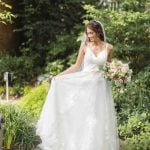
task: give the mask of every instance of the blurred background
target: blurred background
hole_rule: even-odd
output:
[[[91,19],[95,19],[102,22],[106,32],[107,42],[114,46],[114,57],[128,63],[133,71],[132,81],[125,87],[124,91],[119,91],[113,86],[113,94],[116,106],[119,133],[121,149],[134,150],[146,150],[150,149],[150,116],[149,112],[150,104],[150,38],[150,0],[64,0],[0,0],[0,102],[1,100],[0,110],[4,115],[6,119],[4,126],[4,135],[3,146],[5,149],[26,150],[33,150],[39,141],[35,134],[35,123],[39,115],[46,96],[47,91],[50,86],[50,78],[67,68],[75,62],[78,52],[85,24]],[[9,75],[9,101],[6,102],[6,88],[4,75],[7,71]]]

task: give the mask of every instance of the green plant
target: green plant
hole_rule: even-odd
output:
[[[8,56],[5,56],[1,58],[0,59],[0,82],[4,82],[3,80],[3,76],[5,72],[9,72],[12,73],[12,84],[17,84],[15,83],[19,84],[22,83],[22,85],[30,81],[35,80],[36,75],[38,70],[34,69],[32,58],[24,56],[20,57],[13,56],[15,57],[10,56],[6,55]]]
[[[21,46],[21,51],[23,55],[27,56],[32,57],[33,63],[34,66],[38,66],[42,67],[45,65],[46,61],[47,53],[51,50],[49,45],[50,45],[56,40],[59,35],[63,35],[66,33],[70,34],[70,32],[75,24],[81,22],[81,17],[84,11],[81,5],[81,1],[57,1],[53,2],[52,0],[36,1],[33,0],[29,1],[23,0],[18,7],[17,11],[18,15],[18,17],[20,20],[20,25],[18,29],[15,30],[17,31],[21,31],[23,35],[24,39],[24,40]],[[70,14],[72,14],[72,16],[70,19]]]
[[[4,86],[0,86],[0,95],[4,93],[5,91],[5,90]]]
[[[48,63],[46,67],[46,72],[47,72],[51,73],[49,74],[53,76],[56,75],[62,71],[64,67],[63,63],[64,62],[60,60],[56,60],[56,61]]]
[[[150,107],[149,101],[150,93],[150,74],[148,70],[145,68],[144,70],[138,73],[138,74],[133,76],[132,79],[131,83],[126,86],[123,92],[124,93],[120,93],[116,90],[118,89],[113,88],[113,93],[114,99],[116,103],[116,107],[118,114],[117,112],[118,119],[118,123],[121,124],[124,122],[126,122],[128,119],[128,115],[129,115],[136,112],[142,113],[144,112],[148,112]],[[146,69],[146,72],[145,70]]]
[[[9,87],[9,92],[10,96],[18,97],[24,94],[24,93],[23,89],[24,91],[23,85],[19,84],[15,84],[13,87]]]
[[[149,124],[147,119],[149,115],[147,114],[149,113],[144,112],[141,114],[137,114],[139,113],[132,114],[128,116],[128,120],[122,124],[120,124],[119,129],[119,133],[121,138],[125,139],[135,137],[133,136],[138,135],[142,133],[146,133],[150,131],[150,129],[147,128],[150,127],[150,124]]]
[[[149,136],[150,131],[149,114],[149,110],[150,104],[149,106],[150,88],[150,78],[149,67],[146,67],[140,72],[136,75],[133,76],[131,83],[126,86],[123,92],[119,92],[114,87],[113,89],[113,93],[116,104],[117,114],[118,124],[119,134],[120,138],[124,140],[125,142],[124,150],[148,150],[149,148],[149,143],[150,139],[148,138]]]
[[[24,109],[31,113],[33,117],[37,118],[39,115],[41,111],[42,107],[44,103],[45,97],[46,99],[47,92],[49,85],[48,83],[44,83],[32,89],[27,95],[23,96],[19,104],[22,108],[23,109]]]
[[[133,137],[129,138],[127,138],[126,143],[124,150],[149,150],[150,148],[150,144],[149,146],[150,140],[150,133],[147,129],[148,132],[142,132],[142,133],[138,135],[134,135]],[[147,127],[150,128],[150,126]]]
[[[30,92],[32,88],[28,85],[26,85],[23,90],[23,94],[26,95]]]
[[[12,19],[16,16],[10,11],[12,8],[13,7],[2,0],[0,2],[0,22],[4,24],[12,23]]]
[[[77,56],[78,51],[77,53],[76,51],[76,53],[74,53],[68,57],[68,60],[67,65],[70,66],[74,64],[76,60]]]
[[[13,105],[6,105],[2,104],[1,106],[0,104],[0,111],[3,113],[5,121],[4,126],[4,131],[3,129],[4,135],[4,147],[8,149],[12,149],[23,150],[31,149],[30,150],[34,148],[37,142],[37,138],[35,134],[35,129],[34,124],[35,120],[32,117],[30,113],[21,109],[20,108],[20,107]]]
[[[122,5],[121,5],[123,10],[134,12],[132,11],[138,11],[142,12],[146,11],[146,5],[148,5],[148,0],[125,0],[121,1]]]

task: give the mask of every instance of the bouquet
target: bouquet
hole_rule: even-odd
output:
[[[126,63],[121,63],[123,62],[118,60],[114,60],[111,62],[107,62],[103,67],[104,77],[109,80],[112,81],[113,84],[118,87],[121,87],[125,85],[129,82],[131,81],[132,70],[130,69],[128,64]]]

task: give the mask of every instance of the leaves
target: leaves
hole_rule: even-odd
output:
[[[8,11],[13,8],[11,7],[13,6],[9,5],[1,0],[0,1],[0,22],[4,24],[11,23],[12,23],[12,19],[16,17],[15,16],[12,12]]]

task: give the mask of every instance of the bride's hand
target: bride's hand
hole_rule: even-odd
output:
[[[52,77],[52,80],[54,80],[60,75],[56,75]]]
[[[56,76],[54,76],[53,75],[52,80],[55,80]]]

